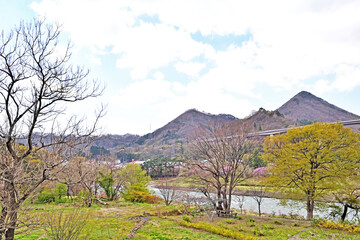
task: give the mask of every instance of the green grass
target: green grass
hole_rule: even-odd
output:
[[[182,239],[197,239],[201,240],[210,239],[231,239],[220,235],[221,232],[236,232],[244,236],[267,240],[273,239],[284,240],[306,229],[304,232],[298,235],[299,239],[360,239],[360,236],[355,235],[344,231],[313,228],[307,229],[311,225],[309,221],[299,220],[294,220],[283,218],[271,218],[243,215],[237,218],[228,219],[215,217],[211,223],[205,215],[198,212],[195,216],[190,218],[192,223],[201,223],[193,225],[196,227],[185,226],[181,223],[183,220],[182,214],[175,214],[181,211],[181,204],[168,206],[151,204],[131,203],[119,201],[117,202],[109,202],[109,206],[94,205],[90,208],[81,207],[79,203],[74,204],[64,203],[56,205],[52,204],[45,204],[27,205],[27,211],[20,212],[20,216],[32,219],[39,224],[38,228],[33,229],[29,229],[28,234],[20,239],[49,239],[45,231],[40,225],[46,221],[46,216],[60,212],[70,212],[79,207],[88,215],[88,220],[80,236],[80,239],[124,239],[139,221],[145,217],[147,218],[147,223],[139,229],[133,239],[151,239],[155,240]]]

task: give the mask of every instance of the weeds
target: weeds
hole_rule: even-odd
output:
[[[56,212],[52,212],[47,214],[44,228],[50,238],[56,240],[74,240],[78,239],[79,235],[85,226],[88,219],[88,213],[83,213],[80,208],[76,208],[68,212],[62,211]]]

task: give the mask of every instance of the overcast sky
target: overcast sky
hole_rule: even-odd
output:
[[[63,37],[71,39],[73,46],[73,63],[90,68],[92,78],[98,79],[107,86],[103,97],[73,107],[68,110],[89,115],[100,102],[107,104],[107,114],[101,122],[105,133],[118,134],[132,133],[144,134],[155,130],[190,108],[212,113],[227,113],[241,118],[262,107],[269,110],[276,109],[301,90],[306,90],[344,109],[360,115],[360,1],[302,0],[267,1],[209,0],[45,0],[34,1],[23,0],[0,0],[1,7],[0,28],[7,31],[22,20],[29,21],[34,17],[45,16],[48,21],[57,21],[63,25]]]

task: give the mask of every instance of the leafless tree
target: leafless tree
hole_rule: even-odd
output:
[[[163,198],[166,205],[167,206],[171,205],[171,203],[179,197],[179,193],[177,190],[175,185],[169,182],[171,181],[167,179],[168,180],[163,180],[159,187],[159,190],[162,197]]]
[[[240,210],[240,214],[243,214],[243,209],[245,201],[245,196],[239,195],[237,195],[236,198],[238,202],[238,205]]]
[[[254,141],[247,138],[246,126],[240,124],[234,125],[226,125],[217,123],[207,128],[203,128],[197,135],[192,145],[192,152],[194,157],[189,162],[189,168],[195,178],[196,178],[212,188],[216,193],[218,201],[217,208],[230,212],[232,195],[235,188],[237,186],[244,180],[250,176],[249,171],[249,155],[252,153],[255,143]]]
[[[41,20],[34,19],[31,23],[21,23],[8,34],[2,32],[0,36],[0,114],[1,118],[0,131],[0,168],[1,204],[2,210],[0,220],[0,238],[13,239],[18,220],[18,211],[23,202],[44,182],[60,171],[66,161],[79,153],[79,146],[83,146],[95,132],[98,120],[104,114],[102,109],[96,114],[95,123],[90,125],[85,125],[85,118],[80,118],[74,115],[70,116],[65,114],[67,104],[84,100],[101,94],[102,90],[98,83],[86,80],[89,72],[80,67],[75,67],[69,63],[71,55],[70,50],[70,43],[65,47],[63,53],[58,52],[60,48],[59,39],[61,29],[59,25],[50,25]],[[67,117],[67,121],[61,121]]]
[[[91,207],[93,199],[93,195],[94,196],[97,194],[98,186],[98,180],[100,168],[100,163],[93,159],[87,159],[82,157],[78,157],[75,161],[76,161],[76,165],[75,167],[79,181],[85,191],[84,192],[83,201],[84,199],[84,205],[87,207]]]
[[[261,204],[262,204],[264,199],[266,196],[266,191],[265,186],[261,185],[259,186],[253,186],[250,192],[252,194],[252,198],[257,202],[258,208],[258,215],[261,216]]]
[[[179,200],[181,201],[184,208],[183,213],[182,211],[182,215],[188,214],[190,210],[191,205],[193,202],[193,197],[189,192],[185,191],[184,191],[179,194]]]

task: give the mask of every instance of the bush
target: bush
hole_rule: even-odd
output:
[[[75,208],[74,210],[67,212],[62,211],[58,212],[49,212],[45,219],[45,224],[44,228],[50,238],[50,239],[61,240],[65,239],[68,240],[73,240],[78,239],[81,232],[85,226],[88,219],[88,213],[82,212],[80,208]]]
[[[360,233],[360,226],[356,226],[351,224],[345,223],[336,223],[329,221],[325,220],[321,220],[313,223],[314,224],[318,227],[323,228],[340,230],[345,231],[352,233]]]
[[[55,189],[55,195],[58,200],[59,200],[63,197],[65,197],[68,189],[66,184],[60,183],[58,183],[57,187]]]
[[[54,202],[55,200],[55,195],[53,191],[51,190],[53,189],[44,188],[40,193],[38,197],[38,202],[41,203],[47,203]]]
[[[188,222],[192,222],[191,217],[187,215],[183,215],[182,218],[184,221]]]
[[[123,197],[125,201],[135,202],[142,203],[149,203],[153,204],[156,203],[156,204],[161,202],[163,200],[162,199],[154,195],[151,195],[149,191],[144,184],[137,183],[132,186],[131,187],[128,191],[124,193],[122,197]]]
[[[124,200],[126,201],[142,203],[148,203],[155,204],[160,203],[162,199],[158,197],[147,192],[138,191],[134,190],[132,190],[126,194],[123,195]]]

